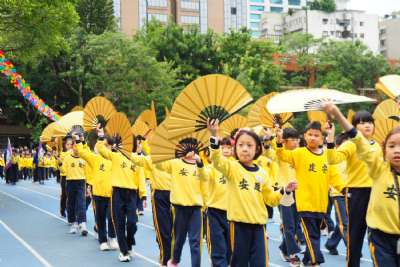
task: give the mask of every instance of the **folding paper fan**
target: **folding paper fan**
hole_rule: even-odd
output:
[[[144,110],[139,116],[136,120],[140,120],[146,123],[150,128],[150,129],[155,130],[157,126],[157,120],[155,108],[154,101],[152,101],[151,105],[151,109]]]
[[[398,118],[400,114],[399,109],[395,101],[391,99],[386,99],[379,104],[376,108],[373,114],[375,127],[374,134],[374,138],[378,143],[382,144],[386,137],[389,132],[394,128],[400,125],[399,121],[395,119]]]
[[[252,102],[252,97],[240,83],[233,79],[227,76],[216,74],[202,76],[192,82],[179,94],[174,103],[169,118],[169,122],[166,126],[171,137],[177,137],[186,135],[196,131],[207,129],[207,118],[218,119],[221,123],[228,118],[241,110]]]
[[[311,123],[311,121],[316,121],[320,122],[323,127],[325,127],[324,126],[328,120],[328,117],[326,113],[322,111],[308,111],[307,114],[308,119]]]
[[[96,96],[89,101],[86,105],[84,111],[84,127],[85,131],[89,131],[95,129],[99,123],[101,124],[104,129],[107,122],[111,117],[111,116],[117,112],[114,106],[106,97]]]
[[[151,156],[153,163],[157,163],[168,160],[182,157],[190,151],[202,151],[207,145],[209,141],[209,133],[206,131],[195,132],[178,138],[170,139],[168,131],[166,125],[169,120],[166,120],[157,127],[152,138],[149,143],[151,150]]]
[[[286,123],[292,118],[293,114],[289,112],[289,113],[276,114],[272,114],[267,110],[266,106],[269,100],[274,96],[279,93],[273,92],[264,96],[257,100],[250,110],[247,117],[248,119],[248,126],[253,127],[260,125],[266,127],[273,128],[277,124],[282,126]]]
[[[66,114],[67,115],[62,116],[60,120],[55,123],[53,135],[55,137],[64,137],[71,133],[73,131],[78,133],[82,131],[83,131],[83,111],[75,111],[71,112]]]
[[[73,107],[70,112],[78,111],[82,111],[85,109],[81,106],[77,105],[78,106]]]
[[[106,126],[106,131],[107,135],[113,138],[116,145],[117,150],[123,154],[128,157],[132,154],[133,144],[133,137],[130,123],[128,119],[124,113],[118,112],[111,116]]]
[[[358,103],[361,102],[374,102],[374,99],[363,96],[355,95],[338,91],[331,89],[322,89],[318,88],[316,89],[308,89],[292,90],[281,93],[273,97],[268,101],[267,105],[267,109],[273,114],[287,112],[299,112],[315,110],[321,110],[321,104],[328,101],[332,102],[335,104]]]
[[[353,116],[354,118],[355,112],[351,109],[349,109],[347,115],[347,120],[350,122],[352,122]]]
[[[165,117],[168,117],[170,114],[170,112],[168,108],[166,106],[165,109]]]
[[[399,98],[400,94],[400,75],[385,75],[387,76],[380,77],[378,83],[375,84],[376,89],[381,91],[389,97],[393,99]]]
[[[51,123],[45,127],[40,136],[40,142],[43,143],[47,143],[53,141],[51,140],[55,138],[53,136],[54,132],[54,127],[56,127],[56,122],[53,122]]]
[[[134,124],[131,128],[132,134],[136,136],[140,135],[141,136],[145,137],[151,130],[149,126],[144,122],[140,120],[136,120]]]
[[[220,131],[223,136],[231,136],[232,134],[233,133],[239,129],[243,128],[247,126],[247,118],[241,115],[237,114],[235,114],[223,122],[220,127]]]

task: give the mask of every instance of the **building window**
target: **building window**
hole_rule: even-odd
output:
[[[283,0],[270,0],[270,3],[273,4],[282,4],[283,2]]]
[[[360,38],[364,39],[365,36],[364,33],[360,33]]]
[[[251,29],[256,29],[257,31],[260,27],[260,26],[259,22],[251,22],[250,25]]]
[[[385,46],[385,40],[380,40],[380,44],[381,46]]]
[[[199,1],[187,0],[181,0],[181,8],[186,9],[199,10]]]
[[[147,0],[147,2],[148,6],[153,7],[167,7],[168,5],[167,0]]]
[[[283,8],[281,7],[271,7],[270,10],[272,13],[282,13],[283,12]]]
[[[384,35],[386,33],[386,29],[381,29],[380,31],[380,35]]]
[[[335,32],[334,31],[330,31],[330,35],[333,36],[335,35]]]
[[[199,24],[200,22],[199,16],[181,16],[181,23],[188,24]]]
[[[328,19],[327,18],[323,18],[322,21],[322,22],[324,25],[328,24]]]
[[[261,19],[261,14],[250,14],[250,19],[253,20],[260,21]]]
[[[360,21],[360,25],[361,27],[364,26],[364,22]]]
[[[154,19],[159,21],[161,22],[165,22],[165,24],[168,20],[168,16],[166,14],[150,13],[149,14],[149,18],[150,20]]]
[[[231,15],[236,15],[237,13],[237,8],[235,7],[231,7]]]
[[[252,35],[253,38],[259,38],[261,34],[261,32],[259,31],[252,31],[251,35]]]
[[[357,33],[354,33],[353,37],[354,35],[354,38],[356,38],[358,37]]]
[[[288,0],[288,4],[291,5],[299,6],[301,2],[300,0]]]
[[[250,2],[260,3],[264,3],[266,1],[264,0],[251,0]]]
[[[251,5],[250,8],[251,11],[264,11],[264,6],[261,6]]]
[[[329,36],[329,32],[327,31],[323,31],[322,36],[324,37],[328,37]]]

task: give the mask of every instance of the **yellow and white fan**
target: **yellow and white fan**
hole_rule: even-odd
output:
[[[151,103],[151,109],[144,110],[139,116],[136,120],[140,120],[144,122],[148,125],[150,129],[155,130],[157,126],[157,120],[155,107],[154,102],[153,100]]]
[[[380,77],[378,83],[375,84],[376,89],[383,92],[385,94],[392,99],[397,99],[400,95],[400,75],[385,75],[387,76]]]
[[[252,97],[239,82],[225,75],[213,74],[200,77],[192,82],[179,94],[174,103],[169,118],[169,122],[166,126],[171,137],[185,136],[194,132],[203,130],[207,128],[207,118],[219,119],[220,123],[227,119],[241,110],[252,102]]]
[[[168,122],[168,120],[164,120],[156,129],[152,138],[149,143],[151,150],[151,156],[153,163],[157,163],[168,160],[185,156],[188,152],[193,151],[199,152],[205,149],[209,141],[209,134],[207,131],[193,132],[193,133],[176,138],[169,138],[169,134],[166,125]]]
[[[62,116],[60,120],[55,122],[56,123],[53,130],[53,137],[64,137],[71,134],[73,132],[79,134],[83,134],[84,131],[83,126],[83,118],[84,114],[83,111],[75,111],[65,114],[67,115]]]
[[[43,143],[48,143],[53,141],[54,137],[54,129],[56,126],[56,122],[51,122],[53,123],[48,124],[43,130],[40,136],[40,142]]]
[[[373,114],[375,127],[374,134],[374,139],[380,144],[382,144],[386,137],[389,132],[394,128],[400,125],[398,118],[399,118],[400,112],[397,104],[394,100],[390,99],[386,99],[379,104],[376,108]]]
[[[111,117],[113,115],[117,112],[114,106],[107,98],[101,96],[97,96],[88,101],[84,109],[84,122],[83,126],[85,131],[90,131],[96,129],[97,125],[100,123],[103,129],[107,122]]]
[[[351,123],[355,114],[354,110],[350,109],[349,108],[347,115],[347,120]]]
[[[132,154],[133,144],[133,137],[131,129],[131,125],[128,119],[125,114],[121,112],[118,112],[112,115],[107,124],[105,130],[106,130],[106,134],[112,138],[114,142],[116,149],[123,154],[128,157]]]
[[[152,131],[148,125],[144,122],[140,120],[136,120],[134,124],[131,129],[133,135],[135,136],[139,136],[145,137]]]
[[[223,136],[231,136],[238,130],[247,126],[247,118],[241,115],[237,114],[235,114],[223,122],[220,127],[220,134]]]
[[[375,102],[374,99],[363,96],[355,95],[331,89],[325,89],[317,88],[315,89],[306,89],[292,90],[284,92],[274,96],[269,100],[267,104],[267,108],[270,113],[274,114],[288,112],[299,112],[317,110],[321,110],[321,104],[328,101],[332,102],[337,105],[340,104],[352,103],[367,102]]]
[[[264,127],[273,128],[277,124],[283,126],[291,119],[293,115],[291,112],[287,113],[277,114],[272,114],[267,110],[266,106],[269,100],[274,96],[279,93],[273,92],[266,95],[257,100],[250,110],[247,117],[248,119],[248,125],[251,127],[255,127],[260,125]]]

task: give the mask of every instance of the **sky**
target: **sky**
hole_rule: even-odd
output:
[[[351,9],[364,10],[368,13],[370,13],[377,14],[382,16],[386,14],[389,14],[394,11],[400,11],[400,0],[351,0],[348,4],[348,9]]]

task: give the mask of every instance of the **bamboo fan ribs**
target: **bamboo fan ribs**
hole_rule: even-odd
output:
[[[207,128],[207,119],[218,119],[221,123],[233,115],[241,110],[252,102],[252,97],[240,83],[227,76],[217,74],[213,74],[198,78],[187,86],[178,96],[171,110],[169,118],[169,122],[166,126],[170,137],[176,137],[183,136],[191,133],[203,130]]]
[[[84,109],[84,122],[83,126],[86,131],[90,131],[95,129],[100,122],[102,129],[106,126],[107,121],[109,121],[112,116],[117,112],[115,108],[111,102],[104,97],[98,96],[91,99],[86,105]]]

